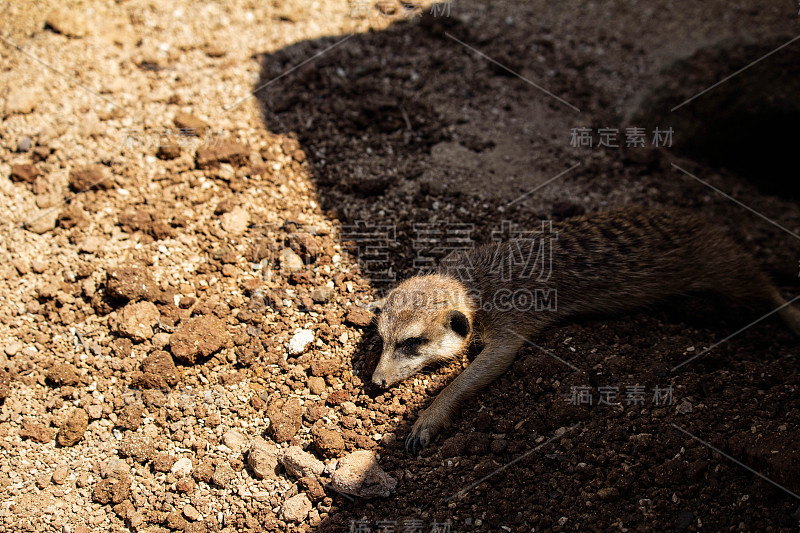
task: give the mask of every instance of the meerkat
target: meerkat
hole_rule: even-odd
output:
[[[788,304],[753,260],[723,230],[686,211],[626,208],[556,222],[535,237],[490,244],[453,255],[443,262],[436,273],[411,277],[370,307],[377,315],[377,331],[383,342],[382,352],[371,381],[384,389],[410,377],[425,367],[457,358],[477,339],[484,349],[435,399],[430,406],[420,414],[406,440],[406,448],[413,453],[429,444],[464,400],[499,377],[509,367],[525,341],[553,325],[575,315],[620,313],[655,304],[671,296],[710,291],[731,299],[765,307],[772,305],[793,332],[800,336],[800,312]]]

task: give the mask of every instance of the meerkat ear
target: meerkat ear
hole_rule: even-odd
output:
[[[367,305],[367,310],[377,315],[382,311],[386,303],[387,299],[386,297],[372,302]]]
[[[458,335],[465,338],[470,334],[470,328],[469,321],[464,313],[457,310],[451,310],[448,314],[449,327]]]

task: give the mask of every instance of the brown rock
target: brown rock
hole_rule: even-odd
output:
[[[175,159],[179,157],[181,153],[181,149],[180,145],[174,142],[166,142],[159,145],[156,156],[163,160],[168,160]]]
[[[138,342],[142,342],[150,339],[153,335],[153,328],[158,322],[160,318],[160,314],[155,304],[149,301],[143,301],[139,302],[132,302],[126,305],[119,313],[116,326],[116,331],[122,335],[126,336]]]
[[[273,441],[277,443],[281,443],[289,441],[297,432],[302,424],[303,409],[297,398],[292,398],[285,402],[279,401],[271,403],[267,411],[267,415],[270,421],[270,425],[268,429],[268,434]]]
[[[230,464],[226,462],[223,462],[215,468],[211,481],[216,485],[220,487],[225,487],[229,485],[236,475]]]
[[[193,478],[199,482],[204,482],[208,483],[212,478],[215,472],[213,464],[210,460],[206,460],[199,464],[192,472]]]
[[[63,421],[60,427],[57,439],[58,444],[62,446],[72,446],[78,443],[82,438],[88,426],[88,415],[85,410],[81,408],[77,408],[72,412],[68,418]]]
[[[128,518],[129,514],[135,512],[135,508],[129,500],[125,500],[120,503],[113,506],[113,510],[115,514],[119,517],[124,520]]]
[[[373,314],[366,310],[358,307],[351,307],[346,316],[345,323],[348,325],[356,327],[366,327],[370,325],[374,316]]]
[[[300,446],[292,446],[282,451],[279,456],[279,460],[289,474],[297,478],[312,476],[319,476],[324,472],[325,465],[313,455],[305,451]]]
[[[315,447],[323,457],[328,458],[338,457],[344,451],[345,443],[340,431],[335,429],[329,428],[317,423],[312,428],[313,442]]]
[[[80,206],[72,204],[64,206],[57,215],[57,222],[60,227],[67,229],[83,224],[88,220],[83,210]]]
[[[156,455],[153,461],[153,469],[158,472],[169,472],[176,460],[174,456],[168,453],[160,453]]]
[[[344,402],[349,400],[349,393],[345,390],[340,389],[333,392],[329,395],[327,399],[327,403],[331,405],[339,405]]]
[[[202,515],[195,507],[188,503],[183,509],[183,515],[189,520],[193,521],[197,521],[201,519]]]
[[[179,376],[171,355],[164,351],[155,351],[142,362],[141,372],[136,373],[132,378],[132,386],[139,388],[150,389],[164,389],[175,386],[178,382]]]
[[[610,487],[604,487],[599,489],[597,493],[598,497],[602,500],[607,501],[612,501],[618,498],[619,494],[618,488]]]
[[[180,511],[175,510],[169,513],[166,518],[166,524],[169,529],[176,531],[184,531],[189,527],[189,523],[182,515]]]
[[[132,356],[133,344],[131,340],[126,338],[120,338],[118,339],[114,339],[111,343],[111,347],[113,352],[116,357],[123,358]]]
[[[118,504],[129,498],[130,494],[130,478],[126,475],[119,477],[110,477],[96,484],[93,491],[93,500],[98,503],[104,505],[109,503]]]
[[[334,290],[326,286],[322,286],[314,289],[311,294],[311,298],[313,302],[319,304],[323,304],[329,302],[333,297],[335,293]]]
[[[314,476],[306,476],[299,479],[298,481],[313,503],[319,502],[325,498],[325,492],[319,480]]]
[[[51,154],[54,150],[47,146],[35,146],[33,149],[33,159],[36,161],[43,161],[47,159]]]
[[[82,167],[74,168],[69,172],[69,184],[72,191],[81,192],[91,189],[106,190],[113,187],[114,183],[110,176],[106,167],[101,165],[90,165]]]
[[[10,176],[11,180],[16,182],[33,183],[39,175],[38,168],[32,164],[17,164],[11,166],[11,172]]]
[[[282,520],[286,522],[302,522],[308,515],[312,508],[312,504],[306,494],[301,493],[285,500],[281,506],[279,511],[279,515]]]
[[[200,136],[206,133],[209,128],[207,123],[195,116],[189,113],[179,112],[174,116],[174,125],[181,129],[181,135],[189,135]]]
[[[52,482],[57,485],[63,485],[67,480],[69,474],[69,470],[67,466],[63,465],[59,465],[59,466],[55,468],[51,476]]]
[[[141,464],[145,463],[155,456],[155,448],[151,438],[139,435],[135,433],[126,433],[120,442],[118,453],[120,457],[129,457]]]
[[[181,493],[189,493],[193,491],[196,485],[195,481],[191,478],[183,478],[176,483],[176,489]]]
[[[115,299],[136,301],[140,300],[151,301],[155,301],[160,292],[155,282],[147,271],[142,268],[133,268],[123,267],[109,270],[107,275],[106,290],[106,294],[110,297]]]
[[[80,379],[74,367],[71,365],[65,363],[63,364],[55,364],[48,372],[46,378],[48,382],[57,387],[70,386],[75,386],[80,383]]]
[[[87,32],[88,28],[86,18],[76,9],[60,8],[49,13],[45,22],[45,27],[71,38],[79,38],[84,36]]]
[[[172,354],[180,361],[190,364],[194,364],[199,356],[206,357],[216,352],[228,344],[230,340],[230,335],[224,322],[213,316],[202,316],[193,318],[181,324],[180,328],[170,336],[170,343]]]
[[[204,169],[219,168],[220,164],[227,163],[235,167],[240,167],[246,165],[250,156],[249,148],[245,145],[239,143],[228,141],[223,141],[217,146],[199,148],[196,153],[196,164],[199,169]]]
[[[249,224],[250,216],[247,210],[238,206],[221,216],[221,226],[223,230],[232,235],[240,235],[245,232]]]
[[[58,219],[60,214],[60,209],[57,207],[52,207],[39,210],[26,219],[24,223],[26,229],[38,234],[43,234],[55,228]]]
[[[127,232],[140,231],[148,231],[152,225],[153,221],[153,218],[150,213],[141,209],[133,208],[129,208],[118,214],[118,222],[122,229]]]
[[[276,413],[270,416],[270,425],[268,429],[268,434],[272,440],[278,443],[288,442],[297,432],[301,425],[301,421],[297,419],[294,419],[282,413]]]
[[[309,390],[311,394],[318,395],[322,394],[326,389],[326,384],[324,378],[316,376],[308,378],[308,384]]]
[[[117,419],[116,426],[133,431],[137,430],[142,424],[142,418],[144,411],[141,405],[137,404],[131,404],[125,406]]]
[[[318,360],[311,363],[311,372],[312,376],[324,377],[337,374],[341,367],[341,362],[337,359],[328,359],[324,360]]]
[[[54,430],[36,422],[23,422],[19,435],[22,438],[30,438],[41,443],[46,443],[51,441],[55,434]]]
[[[322,249],[312,235],[300,232],[291,234],[289,240],[289,247],[308,262],[314,262],[322,252]]]

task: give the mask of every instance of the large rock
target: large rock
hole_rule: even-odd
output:
[[[196,116],[189,113],[179,112],[174,116],[174,124],[181,130],[181,134],[188,136],[190,135],[201,136],[206,133],[209,127],[208,124]]]
[[[377,463],[375,453],[368,451],[360,450],[351,453],[340,461],[332,477],[332,487],[339,491],[364,498],[383,497],[388,497],[397,485],[397,481],[383,471]]]
[[[246,165],[249,160],[250,154],[249,148],[245,145],[227,140],[212,146],[199,148],[196,152],[196,164],[199,169],[219,168],[222,163],[227,163],[235,167]]]
[[[108,271],[106,285],[106,294],[110,297],[114,299],[138,301],[139,300],[154,301],[161,292],[152,277],[144,268],[119,267],[121,268],[114,268]]]
[[[223,462],[215,468],[212,478],[212,482],[219,487],[226,487],[235,479],[236,475],[229,463]]]
[[[60,427],[57,439],[58,444],[62,446],[72,446],[78,443],[82,438],[88,426],[89,417],[86,411],[81,408],[77,408],[72,412],[68,418],[63,421]]]
[[[114,184],[106,166],[100,165],[89,165],[87,166],[73,168],[69,174],[69,184],[72,191],[81,192],[91,189],[105,190],[111,188]]]
[[[97,483],[94,488],[93,493],[93,500],[98,503],[104,505],[109,503],[118,504],[128,499],[131,491],[130,488],[131,481],[129,476],[125,475],[120,477],[109,477],[104,480]]]
[[[315,457],[298,446],[291,446],[280,454],[279,458],[281,463],[289,474],[297,478],[309,476],[320,476],[324,470],[324,464]]]
[[[55,228],[58,219],[61,212],[60,208],[52,207],[40,210],[31,215],[24,223],[26,229],[38,234],[43,234]]]
[[[173,474],[179,477],[183,477],[187,476],[191,474],[193,469],[193,465],[191,459],[187,458],[181,458],[176,461],[172,466],[170,470]]]
[[[290,248],[284,248],[279,255],[281,269],[286,272],[289,273],[297,272],[303,270],[305,265],[302,259]]]
[[[267,430],[269,436],[275,443],[281,443],[289,441],[297,432],[302,424],[303,408],[300,404],[298,398],[292,398],[285,402],[279,401],[270,405],[267,411],[270,424]]]
[[[224,231],[232,235],[241,235],[246,231],[250,220],[250,216],[247,210],[238,206],[229,212],[224,214],[221,219],[221,226]]]
[[[224,322],[218,318],[211,316],[203,316],[190,319],[182,324],[178,330],[170,336],[170,344],[172,353],[179,361],[190,364],[194,364],[198,357],[207,357],[226,346],[230,337]]]
[[[153,327],[158,323],[160,316],[158,309],[152,302],[145,301],[128,304],[120,311],[117,322],[117,329],[119,333],[130,338],[135,341],[140,342],[150,339],[153,335]]]
[[[11,166],[11,172],[10,176],[11,180],[16,182],[33,183],[39,175],[39,172],[36,166],[32,164],[16,164]]]
[[[171,355],[164,351],[155,351],[142,362],[141,371],[134,373],[131,379],[131,383],[133,387],[148,389],[158,388],[163,389],[175,386],[178,382],[179,376]]]
[[[46,379],[49,383],[57,387],[72,386],[77,386],[80,382],[80,378],[76,370],[71,364],[64,363],[54,365],[47,373]]]
[[[301,522],[307,517],[312,508],[311,502],[305,493],[300,493],[284,501],[280,509],[280,518],[286,522]]]
[[[256,476],[260,479],[268,478],[269,479],[276,479],[277,475],[276,471],[278,464],[278,448],[274,445],[260,438],[256,438],[253,442],[250,447],[247,458],[248,464]]]
[[[244,445],[246,441],[246,437],[242,433],[237,430],[232,429],[223,434],[223,444],[229,448],[232,452],[237,453],[241,452]]]
[[[82,37],[87,33],[88,27],[86,19],[80,12],[73,7],[72,9],[64,8],[57,9],[49,13],[45,22],[45,26],[56,32],[72,38],[78,38]]]
[[[331,458],[339,456],[344,451],[345,445],[344,440],[341,434],[341,430],[326,427],[323,425],[315,424],[312,429],[313,441],[315,447],[322,456],[326,458]]]

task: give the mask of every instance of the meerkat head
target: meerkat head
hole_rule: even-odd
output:
[[[456,357],[466,349],[472,330],[472,309],[465,287],[453,278],[440,275],[416,276],[402,283],[384,299],[373,304],[371,308],[378,313],[377,328],[383,342],[382,355],[372,377],[372,383],[385,388],[404,380],[428,365]]]

